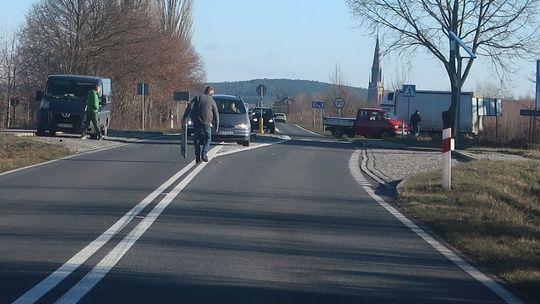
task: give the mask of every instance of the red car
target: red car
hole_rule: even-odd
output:
[[[366,137],[385,138],[395,137],[407,132],[407,125],[386,109],[374,108],[359,108],[355,119],[350,118],[326,117],[322,120],[326,130],[331,131],[335,137],[340,138],[345,134],[352,138],[357,135],[361,135]]]

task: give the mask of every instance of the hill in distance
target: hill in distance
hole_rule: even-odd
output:
[[[319,94],[331,94],[333,86],[332,84],[315,81],[303,80],[279,79],[253,79],[255,80],[228,82],[209,83],[215,88],[217,94],[224,94],[237,95],[243,98],[245,102],[253,104],[258,102],[260,98],[256,92],[256,87],[261,84],[267,86],[267,94],[265,97],[265,103],[274,99],[274,98],[293,97],[300,95],[315,96]],[[367,97],[367,89],[348,86],[346,86],[352,93],[364,101]]]

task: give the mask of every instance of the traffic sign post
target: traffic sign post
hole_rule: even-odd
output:
[[[340,110],[344,107],[345,103],[345,100],[339,97],[334,100],[334,106],[338,109],[339,117],[343,116],[342,115],[342,110]]]
[[[535,63],[537,63],[536,72],[536,104],[535,108],[536,110],[540,110],[540,59]]]
[[[324,110],[325,106],[325,102],[323,101],[312,101],[313,117],[313,129],[315,126],[315,121],[316,121],[315,117],[316,111],[317,109],[321,110],[321,118],[322,116],[322,111]],[[322,117],[321,119],[321,124],[322,122]]]
[[[402,88],[404,97],[407,97],[408,102],[407,107],[407,119],[410,119],[410,99],[411,97],[415,97],[416,93],[416,86],[414,85],[403,85]]]

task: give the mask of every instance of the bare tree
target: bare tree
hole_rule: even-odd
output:
[[[112,78],[114,84],[113,123],[114,127],[135,128],[139,126],[137,117],[144,111],[148,117],[156,119],[151,124],[156,127],[169,115],[171,104],[172,92],[180,88],[188,89],[198,85],[204,80],[205,75],[201,59],[191,43],[192,27],[192,0],[152,0],[39,0],[29,11],[26,22],[19,33],[21,47],[19,53],[21,68],[19,72],[24,82],[33,89],[42,84],[48,74],[57,73],[103,75]],[[143,81],[151,85],[150,95],[144,109],[135,90],[137,83]]]
[[[461,51],[455,42],[449,45],[451,32],[455,33],[476,55],[489,57],[494,67],[502,71],[511,70],[511,63],[516,59],[529,57],[538,53],[539,30],[537,15],[540,0],[504,1],[492,0],[346,0],[353,14],[364,24],[368,25],[374,31],[378,29],[385,32],[385,46],[388,51],[396,51],[401,55],[413,53],[420,49],[432,55],[442,63],[449,77],[453,96],[452,102],[447,112],[443,113],[443,123],[445,127],[453,127],[454,137],[458,135],[459,117],[456,113],[459,109],[458,101],[462,87],[468,76],[475,60],[470,57],[463,69]]]

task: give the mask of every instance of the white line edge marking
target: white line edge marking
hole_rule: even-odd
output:
[[[319,136],[323,137],[322,136],[322,135],[312,131],[306,129],[296,124],[295,125],[295,126],[301,129],[306,132]]]
[[[506,289],[478,270],[432,237],[426,232],[411,221],[396,209],[386,202],[371,189],[371,187],[365,185],[367,181],[358,167],[360,155],[360,150],[356,150],[351,157],[349,161],[349,169],[351,174],[357,183],[379,204],[426,242],[452,262],[475,279],[491,290],[503,300],[508,303],[522,304],[520,303],[524,303]]]
[[[101,248],[145,208],[149,204],[159,196],[165,194],[166,196],[160,203],[172,196],[171,201],[182,191],[189,182],[184,185],[179,191],[174,191],[185,182],[183,181],[174,189],[168,193],[164,193],[165,190],[193,167],[195,163],[191,162],[152,193],[126,214],[105,232],[69,260],[63,265],[41,282],[23,295],[13,303],[33,303],[37,301],[44,295],[55,287]],[[256,146],[227,152],[217,155],[219,151],[224,146],[215,146],[213,150],[210,154],[217,158],[223,156],[282,143],[291,139],[289,138],[273,143]],[[199,172],[206,166],[206,162],[201,165],[193,171]],[[87,152],[66,157],[69,158],[89,153],[98,152],[98,150]],[[144,231],[150,226],[163,210],[161,210]],[[114,146],[101,149],[99,151],[115,148],[120,146]],[[135,242],[135,240],[125,251],[122,255],[123,256]],[[142,224],[142,221],[130,234]],[[150,214],[145,217],[145,219],[150,218]],[[35,166],[44,165],[42,164],[33,165]],[[185,180],[192,175],[190,174]],[[107,255],[111,255],[112,251]],[[192,179],[197,175],[195,174]],[[81,284],[80,281],[77,285]]]
[[[185,167],[170,178],[129,211],[106,231],[84,248],[77,253],[70,259],[46,278],[24,294],[15,301],[14,304],[27,303],[33,303],[37,301],[44,295],[55,287],[100,249],[113,237],[128,224],[147,206],[153,201],[163,192],[194,166],[196,162],[191,162]],[[216,146],[214,149],[222,147]]]
[[[168,194],[153,209],[133,230],[88,273],[74,286],[67,292],[56,302],[57,304],[68,303],[76,303],[90,291],[120,260],[161,214],[174,199],[203,169],[209,163],[201,163]]]

